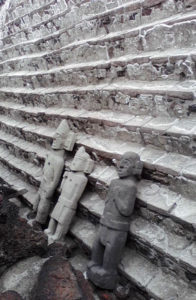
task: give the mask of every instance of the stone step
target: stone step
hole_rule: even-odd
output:
[[[30,13],[25,15],[20,18],[15,20],[7,27],[5,25],[5,33],[2,41],[4,46],[10,46],[14,44],[46,35],[51,34],[61,28],[69,30],[69,35],[73,35],[73,30],[75,34],[79,29],[77,27],[83,28],[83,32],[88,31],[90,26],[96,28],[97,35],[128,29],[157,20],[173,15],[177,13],[186,11],[186,7],[177,5],[174,1],[157,0],[153,1],[146,0],[142,1],[135,1],[121,5],[116,8],[91,16],[85,16],[82,5],[74,11],[64,3],[64,7],[60,7],[60,5],[53,1],[45,6],[35,10]],[[79,37],[76,33],[77,39]],[[13,34],[7,34],[11,32]]]
[[[138,185],[138,190],[137,194],[136,207],[137,213],[143,218],[149,221],[152,221],[158,224],[167,225],[169,230],[178,233],[182,232],[186,236],[193,236],[194,230],[195,232],[196,222],[195,218],[196,212],[196,202],[193,200],[184,197],[178,193],[171,191],[168,187],[158,183],[145,179],[141,179]],[[95,192],[87,192],[82,198],[80,202],[81,203],[82,211],[86,211],[90,213],[94,218],[96,222],[103,212],[104,206],[104,199],[106,194],[99,196],[99,194]]]
[[[47,53],[20,57],[20,59],[14,58],[0,63],[1,77],[0,83],[3,84],[3,76],[10,76],[17,77],[18,84],[23,84],[20,82],[22,76],[28,81],[32,81],[31,86],[37,87],[44,84],[42,80],[40,83],[37,79],[39,75],[54,80],[49,84],[54,84],[57,78],[60,84],[72,85],[77,82],[77,85],[92,84],[102,83],[103,81],[112,82],[120,78],[122,79],[149,80],[179,80],[183,81],[187,79],[195,79],[195,72],[194,65],[196,58],[195,48],[186,48],[184,49],[173,49],[160,52],[161,51],[148,52],[136,55],[128,55],[106,60],[100,60],[93,62],[76,63],[65,65],[64,66],[62,61],[57,62],[55,59],[50,59],[48,65],[47,60]],[[42,69],[38,71],[38,65]]]
[[[0,115],[3,115],[23,121],[33,124],[52,127],[57,127],[60,119],[64,119],[68,120],[70,127],[76,132],[99,136],[105,138],[111,138],[125,142],[131,142],[141,144],[142,146],[146,146],[150,145],[155,147],[155,149],[162,150],[169,152],[175,152],[181,154],[195,157],[195,136],[196,122],[194,118],[190,116],[189,119],[182,119],[162,117],[152,118],[154,117],[139,116],[107,110],[104,110],[93,112],[82,109],[81,110],[64,107],[53,107],[47,108],[26,106],[21,104],[3,101],[5,102],[0,102]]]
[[[196,53],[195,49],[191,48],[179,52],[175,50],[172,55],[171,51],[163,53],[133,56],[127,56],[104,61],[103,60],[94,62],[53,67],[49,70],[33,71],[24,70],[22,71],[16,69],[21,66],[19,62],[15,65],[13,61],[7,64],[1,64],[0,67],[4,71],[0,76],[0,87],[6,86],[13,87],[21,87],[28,86],[34,89],[50,86],[69,86],[73,85],[82,86],[92,84],[94,85],[107,83],[109,84],[117,82],[121,80],[125,81],[130,80],[140,80],[149,81],[164,80],[162,81],[172,80],[183,81],[192,79],[192,80],[196,79],[195,63]],[[14,71],[10,71],[12,66],[14,67]],[[33,67],[36,68],[36,64],[34,63]],[[3,69],[5,66],[7,69]]]
[[[130,143],[123,143],[120,141],[89,136],[83,137],[77,141],[78,144],[85,146],[88,151],[95,153],[100,160],[107,159],[112,165],[113,159],[117,159],[126,152],[130,151],[138,153],[144,165],[143,177],[167,185],[172,190],[180,194],[193,200],[196,199],[194,195],[196,190],[195,179],[195,159],[182,155],[174,153],[168,153],[156,150],[149,147],[142,147],[141,145]],[[101,167],[95,170],[91,175],[93,181],[97,183],[100,188],[103,189],[109,185],[112,179],[116,178],[117,174],[115,168],[106,166],[107,167]]]
[[[112,167],[107,166],[113,164],[113,159],[119,159],[121,155],[129,150],[138,153],[141,157],[141,159],[144,163],[144,177],[160,182],[169,186],[173,190],[191,199],[195,199],[196,184],[195,183],[196,176],[195,169],[195,159],[190,157],[174,153],[168,153],[164,151],[156,150],[149,146],[145,147],[138,144],[113,140],[80,133],[77,138],[77,146],[84,145],[90,153],[93,153],[95,159],[99,162],[100,159],[107,162],[106,166],[99,166],[90,176],[92,181],[98,184],[102,190],[109,185],[111,180],[117,176],[116,170]],[[49,145],[52,139],[52,135],[56,129],[53,128],[26,123],[19,121],[12,121],[9,117],[1,116],[0,119],[0,127],[7,133],[23,138],[28,141],[37,143],[43,145]]]
[[[187,227],[193,230],[194,223],[194,219],[196,207],[196,202],[185,198],[178,194],[169,190],[166,186],[146,180],[143,180],[139,188],[138,196],[139,204],[141,208],[141,214],[144,215],[146,214],[146,209],[165,216],[168,216]],[[1,130],[0,133],[0,140],[2,144],[6,146],[10,153],[18,158],[22,158],[26,161],[39,167],[43,166],[47,151],[44,147],[41,147],[36,144],[29,142],[15,136],[8,134]],[[109,182],[105,175],[110,168],[106,168],[106,169],[102,167],[103,175],[104,179],[99,178],[99,181],[97,181],[97,186],[99,182],[105,182],[105,185],[108,186]],[[97,170],[91,177],[91,183],[92,181],[96,182],[97,177],[96,173],[100,171],[100,169],[97,165]],[[51,139],[51,127],[48,131],[48,135]],[[82,137],[80,137],[79,144],[82,140]],[[114,176],[116,173],[111,170]],[[192,212],[190,215],[190,211]]]
[[[157,266],[149,261],[138,253],[134,248],[130,248],[126,247],[123,253],[122,259],[119,265],[119,272],[128,279],[131,283],[135,285],[145,292],[147,296],[146,299],[152,298],[156,300],[162,300],[171,299],[175,298],[179,300],[194,300],[196,295],[196,291],[187,283],[178,277],[169,274],[164,272],[162,268]],[[97,229],[95,225],[84,219],[76,218],[72,226],[70,231],[71,233],[79,243],[79,245],[91,250],[93,242]]]
[[[109,109],[113,111],[119,111],[136,115],[144,115],[156,117],[158,116],[179,118],[186,117],[192,110],[194,113],[195,95],[196,85],[194,80],[188,80],[183,82],[173,81],[156,81],[150,82],[144,81],[118,80],[120,81],[110,84],[105,84],[81,86],[62,86],[39,88],[33,89],[29,87],[17,88],[12,88],[6,87],[0,88],[0,99],[3,101],[7,101],[8,97],[15,102],[32,104],[33,106],[37,104],[46,106],[57,105],[61,103],[67,107],[72,107],[79,109],[94,110]]]
[[[193,47],[195,43],[194,36],[192,32],[195,27],[195,19],[196,15],[192,12],[189,12],[182,15],[161,20],[146,25],[142,25],[133,29],[106,34],[102,36],[97,36],[96,32],[94,32],[94,36],[89,39],[89,35],[87,38],[79,33],[80,38],[84,40],[73,42],[66,32],[62,29],[53,34],[40,39],[40,38],[3,49],[0,53],[1,61],[14,57],[47,50],[50,51],[58,50],[56,54],[60,51],[60,56],[65,63],[81,62],[85,60],[90,61],[101,59],[105,59],[127,55],[131,53],[139,53],[142,51],[148,51],[163,50],[173,48],[175,44],[175,48]],[[187,34],[182,34],[185,30]],[[171,41],[167,37],[169,34]],[[59,49],[63,47],[63,52]]]
[[[194,257],[196,249],[196,243],[194,240],[195,233],[189,232],[169,219],[157,217],[148,216],[147,219],[142,217],[137,214],[137,208],[131,218],[128,246],[134,243],[139,252],[140,252],[149,260],[165,268],[169,268],[171,272],[175,272],[179,276],[188,282],[191,281],[194,283],[196,279],[196,261]],[[95,222],[96,224],[101,216],[102,216],[104,208],[104,201],[95,193],[86,193],[80,202],[80,206],[81,214],[84,214],[88,219],[93,220],[93,215],[99,218]],[[138,193],[142,193],[142,186],[143,182],[142,180]],[[168,198],[172,194],[168,193]],[[193,225],[196,225],[195,221]]]
[[[24,198],[23,199],[27,204],[28,205],[32,207],[34,202],[35,194],[37,193],[37,189],[32,185],[31,185],[18,177],[18,176],[9,170],[8,169],[6,166],[0,163],[0,178],[1,178],[7,183],[9,183],[14,190],[19,191],[25,188],[28,192],[20,197]]]
[[[0,130],[0,142],[2,146],[6,149],[7,148],[10,152],[11,154],[26,161],[34,164],[39,167],[43,166],[48,150],[45,148],[27,141],[21,138],[8,134],[2,130]]]
[[[47,8],[47,6],[57,2],[57,0],[44,0],[34,1],[29,0],[25,1],[16,1],[16,6],[15,3],[11,3],[8,9],[7,15],[8,13],[7,19],[8,19],[6,23],[5,24],[5,28],[9,26],[13,26],[18,23],[20,24],[20,21],[27,15],[32,13],[33,11],[38,12],[40,8],[40,7]]]
[[[50,19],[54,18],[54,14],[60,13],[63,8],[58,2],[57,0],[53,0],[48,3],[36,8],[13,20],[6,24],[3,29],[3,34],[2,43],[3,47],[14,45],[16,43],[27,41],[30,37],[30,35],[32,39],[32,33],[34,30],[37,31],[37,38],[42,31],[43,36],[44,34],[44,30],[42,26],[50,22]],[[67,13],[66,4],[64,1],[64,12],[65,10]],[[40,33],[38,33],[37,29],[39,27]],[[54,29],[55,31],[55,26]],[[47,27],[46,30],[47,32]]]
[[[4,166],[10,170],[22,180],[23,178],[25,182],[25,183],[38,187],[40,183],[42,174],[42,168],[39,167],[32,163],[26,161],[21,158],[19,158],[14,155],[7,149],[1,145],[0,146],[0,164]],[[2,174],[2,178],[4,178],[3,176]]]

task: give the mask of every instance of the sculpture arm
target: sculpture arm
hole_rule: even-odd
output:
[[[33,211],[36,211],[38,207],[40,199],[40,196],[39,191],[38,191],[34,198],[33,203]]]
[[[66,180],[68,176],[69,172],[65,171],[63,175],[63,177],[60,187],[60,192],[62,192],[63,186],[66,181]]]
[[[82,180],[77,186],[74,191],[73,196],[72,194],[72,199],[76,199],[76,201],[80,201],[79,200],[81,197],[84,191],[87,184],[88,180],[85,176]]]
[[[121,215],[125,216],[127,217],[131,215],[134,209],[136,194],[136,187],[133,186],[127,193],[124,193],[124,197],[122,198],[119,197],[115,198],[115,203],[117,208]]]
[[[46,196],[49,198],[52,197],[53,194],[58,184],[63,170],[64,164],[58,163],[56,163],[54,168],[53,169],[53,178],[51,182],[50,181],[47,188],[47,192]]]

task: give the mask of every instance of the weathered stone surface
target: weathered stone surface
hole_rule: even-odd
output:
[[[77,270],[76,269],[75,273],[78,283],[82,293],[83,299],[88,300],[94,300],[93,291],[93,290],[90,284],[84,277],[84,276],[81,271]]]
[[[1,142],[0,157],[0,175],[18,190],[24,187],[28,189],[28,193],[23,198],[32,206],[32,200],[40,181],[39,169],[43,166],[46,151],[41,151],[50,145],[53,128],[57,127],[59,120],[65,118],[74,131],[78,134],[78,145],[84,145],[96,161],[97,167],[90,178],[90,182],[103,199],[93,195],[82,199],[79,212],[96,224],[103,210],[105,194],[109,183],[116,176],[113,166],[125,151],[140,153],[145,167],[143,176],[149,181],[142,181],[138,191],[137,211],[142,217],[142,221],[134,217],[132,231],[133,242],[146,258],[141,258],[138,252],[132,251],[133,244],[128,244],[128,251],[125,255],[122,273],[135,285],[147,293],[139,299],[151,298],[161,300],[172,297],[181,300],[195,300],[195,291],[181,283],[178,272],[176,281],[149,261],[162,265],[169,274],[171,269],[179,270],[187,270],[186,277],[193,283],[195,276],[195,243],[191,240],[195,229],[196,208],[195,203],[196,182],[195,165],[195,139],[195,80],[196,76],[195,63],[195,0],[148,0],[140,1],[120,0],[72,1],[58,0],[25,0],[14,1],[6,0],[6,8],[0,15],[0,73],[0,138]],[[71,230],[74,236],[87,251],[91,248],[95,227],[84,220],[77,225],[77,219]],[[76,255],[70,259],[84,273],[86,261]],[[46,255],[65,255],[66,249],[59,246],[49,250]],[[20,214],[26,218],[27,212],[21,210]],[[180,278],[184,277],[184,272],[180,273]]]
[[[2,254],[0,260],[0,268],[1,272],[18,261],[25,258],[30,257],[37,255],[42,255],[46,250],[47,245],[47,241],[43,233],[33,231],[33,229],[27,224],[26,220],[19,218],[18,213],[18,208],[14,204],[4,200],[0,204],[0,221],[1,219],[0,234],[1,238],[0,245],[1,252]]]
[[[23,300],[21,296],[17,293],[14,291],[7,291],[5,292],[0,294],[0,300]]]
[[[76,277],[70,265],[65,258],[60,256],[56,256],[48,260],[44,265],[40,273],[38,278],[38,282],[33,291],[32,296],[32,300],[43,300],[41,299],[50,300],[57,300],[55,299],[62,300],[66,299],[69,300],[77,300],[82,299],[82,294],[78,285]]]
[[[27,300],[30,299],[30,294],[31,290],[34,286],[37,280],[38,275],[42,266],[46,260],[47,259],[41,259],[40,257],[36,256],[34,257],[28,258],[19,262],[15,264],[6,271],[4,273],[1,277],[0,282],[0,291],[3,291],[12,290],[20,294],[23,298]]]

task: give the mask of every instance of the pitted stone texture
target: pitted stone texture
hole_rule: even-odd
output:
[[[90,62],[86,64],[73,64],[66,67],[61,66],[57,67],[54,67],[48,71],[43,72],[36,71],[32,72],[10,72],[14,62],[6,64],[1,63],[0,67],[4,73],[0,77],[0,86],[3,87],[9,85],[9,87],[21,87],[25,86],[34,89],[42,87],[53,86],[75,85],[80,86],[90,84],[109,83],[121,81],[134,80],[194,80],[196,77],[195,64],[190,57],[170,57],[168,52],[166,57],[158,62],[158,57],[153,63],[153,57],[146,57],[146,63],[142,63],[142,57],[138,57],[138,60],[134,59],[135,63],[125,57],[117,59],[93,62]],[[34,63],[28,63],[27,59],[24,61],[28,64],[25,66],[29,69],[36,68],[35,59],[34,57]],[[46,61],[42,66],[42,62],[44,58],[40,57],[39,62],[43,69],[47,63]],[[20,60],[15,62],[14,68],[20,68]],[[156,101],[159,102],[159,110],[161,110],[161,98],[157,98]],[[171,60],[173,60],[172,65]]]
[[[79,288],[78,284],[77,279],[70,265],[67,260],[60,256],[57,256],[50,259],[44,264],[42,269],[39,275],[37,284],[34,289],[32,295],[32,299],[36,300],[41,299],[51,300],[54,299],[65,300],[63,299],[72,300],[72,299],[77,300],[82,299],[82,294]]]
[[[0,280],[0,287],[1,285],[0,291],[12,290],[18,293],[25,299],[30,299],[30,294],[31,290],[34,286],[37,280],[38,274],[40,271],[42,266],[46,260],[47,259],[42,259],[39,257],[32,257],[21,261],[14,265],[5,272],[4,273]]]
[[[109,110],[101,110],[98,112],[90,112],[80,108],[80,110],[58,106],[45,109],[40,107],[27,107],[16,103],[0,102],[1,109],[4,114],[11,117],[16,115],[25,122],[36,124],[40,124],[57,127],[59,122],[59,118],[67,118],[69,125],[74,131],[82,132],[93,135],[97,134],[105,138],[113,138],[127,142],[129,142],[145,144],[146,146],[151,145],[168,152],[175,152],[187,155],[195,155],[195,142],[194,135],[196,123],[193,119],[189,120],[183,119],[160,117],[155,118],[147,116],[140,116],[134,117],[134,115],[117,112],[113,112]],[[16,140],[18,139],[10,137],[16,145],[16,146],[20,148],[20,142]],[[2,131],[2,142],[6,139],[9,144],[8,138]],[[25,123],[23,128],[27,130],[29,125]],[[156,159],[156,150],[155,148],[153,157]],[[183,137],[180,133],[181,129],[184,134]],[[4,118],[0,117],[0,122],[4,120]],[[26,146],[30,151],[30,146],[26,145]],[[43,152],[40,148],[36,150]]]
[[[18,216],[18,208],[12,203],[2,200],[0,209],[1,217],[1,224],[0,228],[1,232],[1,242],[0,246],[2,255],[0,262],[1,272],[12,265],[20,260],[25,258],[30,257],[37,255],[42,255],[46,251],[47,243],[45,236],[41,232],[36,232],[27,224],[26,220],[22,219]]]
[[[12,97],[13,101],[24,105],[29,97],[28,103],[34,105],[37,103],[48,107],[54,105],[61,105],[78,109],[83,109],[97,111],[104,109],[108,109],[114,111],[119,111],[125,113],[129,113],[133,115],[145,115],[157,117],[157,116],[179,118],[186,117],[189,110],[189,106],[194,105],[195,101],[194,91],[195,91],[194,81],[187,81],[185,85],[175,81],[170,81],[170,83],[163,81],[150,82],[144,81],[125,81],[122,83],[119,81],[112,84],[89,85],[80,87],[72,86],[58,86],[47,88],[37,88],[33,91],[30,89],[25,87],[21,88],[1,88],[0,93],[3,100],[7,100],[8,93]],[[99,101],[101,97],[103,101]]]
[[[11,58],[27,54],[25,53],[30,53],[49,50],[51,51],[56,50],[64,46],[65,51],[63,56],[60,57],[64,60],[68,58],[70,64],[70,58],[74,59],[73,62],[78,61],[82,62],[84,58],[89,61],[95,60],[95,50],[98,56],[102,47],[106,49],[105,56],[99,56],[102,59],[107,59],[108,55],[111,58],[135,53],[139,53],[143,50],[152,51],[158,50],[161,48],[162,50],[171,48],[171,44],[163,42],[167,40],[168,30],[164,30],[166,28],[170,27],[169,33],[173,38],[173,45],[180,47],[192,47],[195,41],[191,34],[192,31],[195,25],[194,14],[188,13],[187,17],[175,19],[175,24],[173,24],[173,17],[163,20],[163,23],[159,26],[163,27],[163,31],[156,33],[159,25],[160,21],[157,21],[148,26],[143,27],[140,35],[139,30],[141,28],[127,31],[125,30],[123,36],[121,31],[116,37],[114,33],[107,36],[110,36],[105,38],[95,37],[90,37],[86,40],[73,42],[73,41],[67,42],[67,39],[63,30],[58,31],[52,35],[42,39],[38,38],[32,43],[28,41],[18,45],[9,47],[1,52],[2,59]],[[179,30],[188,32],[186,40],[179,35]],[[70,56],[70,50],[72,50],[72,56]],[[161,35],[161,43],[160,41],[160,33]],[[162,42],[164,45],[160,46]],[[151,38],[154,42],[152,43]]]
[[[30,39],[43,36],[57,31],[62,27],[69,31],[65,33],[66,40],[73,43],[73,38],[76,40],[82,37],[84,39],[89,36],[89,27],[91,30],[91,36],[118,31],[129,29],[133,27],[148,23],[158,19],[164,18],[174,14],[179,11],[177,6],[174,1],[160,1],[162,0],[153,2],[149,1],[129,3],[122,6],[120,1],[114,4],[114,8],[110,7],[108,12],[108,7],[103,7],[103,2],[102,5],[103,11],[106,9],[105,13],[100,13],[101,11],[97,14],[95,8],[93,9],[95,16],[88,17],[88,13],[85,9],[85,3],[89,9],[93,4],[88,2],[81,4],[77,3],[78,7],[73,9],[61,1],[61,3],[56,3],[56,1],[52,1],[47,4],[24,15],[10,23],[6,24],[6,27],[3,42],[6,45],[10,45]],[[27,25],[33,29],[29,32]],[[15,30],[17,33],[10,35],[9,32],[14,33]],[[119,6],[116,9],[115,6]],[[108,0],[106,5],[108,5]],[[13,29],[13,24],[15,28]]]

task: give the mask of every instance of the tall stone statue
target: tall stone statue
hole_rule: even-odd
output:
[[[86,186],[88,180],[84,173],[88,174],[91,173],[94,165],[93,160],[91,160],[89,155],[85,151],[84,147],[80,147],[76,153],[72,162],[70,166],[70,171],[65,171],[62,182],[61,187],[61,194],[56,205],[53,210],[51,216],[48,229],[45,230],[45,232],[49,237],[49,243],[59,240],[68,232],[71,222],[76,212],[78,202],[81,197],[84,190]]]
[[[52,149],[46,158],[43,170],[43,175],[39,189],[35,199],[33,208],[36,212],[37,209],[36,221],[41,224],[45,224],[46,221],[49,214],[51,200],[56,188],[57,188],[64,166],[65,154],[65,150],[72,151],[76,139],[75,135],[69,128],[67,121],[63,120],[58,127],[55,133],[53,138]]]
[[[138,155],[132,152],[128,152],[123,155],[117,168],[119,179],[115,179],[111,182],[107,196],[104,212],[100,222],[100,226],[93,247],[91,260],[89,264],[88,263],[87,274],[88,278],[97,286],[104,289],[114,289],[117,281],[117,269],[123,248],[125,244],[130,225],[130,217],[134,209],[137,187],[137,179],[141,176],[143,166]]]

